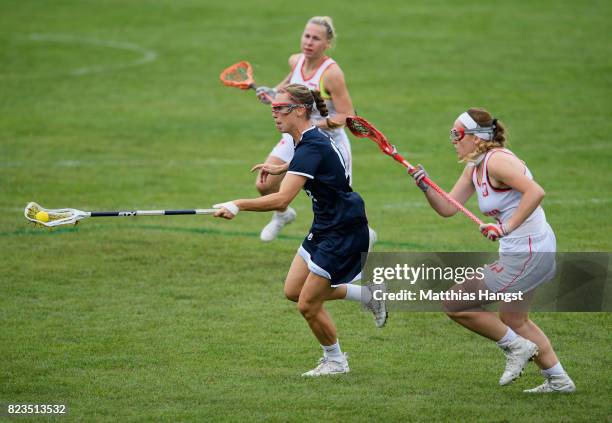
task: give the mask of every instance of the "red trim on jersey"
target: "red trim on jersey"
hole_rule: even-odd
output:
[[[482,186],[482,177],[480,184],[478,181],[478,175],[477,171],[478,169],[476,165],[475,167],[474,165],[472,174],[473,180],[478,188]],[[483,171],[484,173],[484,168]],[[474,174],[475,171],[475,176]]]
[[[291,71],[291,76],[292,76],[294,72],[296,67],[300,60],[300,55],[298,55],[297,59],[293,65],[292,64]],[[291,80],[291,77],[290,78]]]
[[[526,268],[529,261],[531,260],[532,256],[532,239],[530,235],[529,238],[529,256],[525,262],[522,269],[521,270],[507,285],[502,288],[499,292],[502,292],[509,288],[524,272]]]
[[[507,192],[512,190],[514,188],[508,187],[510,188],[498,188],[494,187],[489,178],[488,171],[486,175],[486,176],[489,186],[496,192]]]
[[[505,192],[510,191],[513,189],[511,187],[507,188],[496,188],[491,182],[489,177],[488,166],[487,168],[488,162],[488,161],[491,157],[491,156],[497,152],[501,152],[502,153],[511,155],[515,157],[517,157],[515,155],[509,152],[502,150],[492,150],[485,162],[484,165],[485,166],[484,171],[485,172],[487,181],[489,185],[494,191],[499,192]]]
[[[307,79],[305,76],[303,70],[306,59],[304,55],[303,57],[304,59],[300,68],[300,71],[303,81],[306,82],[310,81],[316,74],[320,68],[321,66],[329,57],[325,56],[323,56],[322,60],[315,69],[313,73]]]

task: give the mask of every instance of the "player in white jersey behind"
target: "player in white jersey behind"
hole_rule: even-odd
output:
[[[324,118],[315,110],[311,117],[312,123],[330,135],[335,142],[342,155],[352,183],[352,159],[350,143],[343,126],[347,116],[354,114],[352,102],[345,81],[344,74],[335,61],[324,54],[331,47],[336,37],[336,33],[331,18],[326,16],[315,16],[308,20],[301,37],[301,53],[291,55],[289,59],[290,73],[278,84],[273,88],[262,86],[257,89],[256,93],[259,100],[267,105],[275,96],[278,90],[292,84],[301,84],[312,90],[320,91],[325,101],[330,116]],[[282,138],[273,149],[264,163],[254,166],[252,170],[259,170],[255,186],[262,196],[278,192],[282,180],[294,153],[294,143],[290,134],[282,134]],[[260,238],[264,241],[273,241],[285,225],[294,221],[297,213],[290,206],[288,209],[275,211],[271,220],[261,231]],[[369,228],[370,248],[376,239],[376,233]]]
[[[533,179],[531,173],[522,161],[505,148],[505,127],[485,109],[472,108],[458,116],[451,131],[451,141],[460,160],[468,163],[449,195],[463,204],[476,192],[480,209],[486,215],[496,218],[496,223],[480,225],[482,235],[493,241],[499,240],[500,260],[485,268],[484,279],[475,279],[452,288],[464,291],[486,291],[496,293],[526,292],[523,300],[500,304],[499,315],[482,309],[483,302],[476,301],[456,302],[447,301],[444,305],[449,317],[470,330],[496,342],[506,355],[506,367],[499,381],[500,385],[507,385],[520,376],[528,361],[533,358],[540,368],[545,380],[544,384],[524,392],[574,392],[576,387],[561,365],[546,335],[528,316],[528,305],[536,286],[553,278],[555,273],[556,238],[540,205],[545,192]],[[412,175],[433,209],[444,217],[451,217],[458,211],[421,181],[427,174],[420,164],[419,171]]]

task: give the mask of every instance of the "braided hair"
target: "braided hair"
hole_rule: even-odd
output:
[[[297,104],[301,104],[305,106],[306,110],[306,116],[309,120],[314,107],[318,110],[322,117],[327,117],[329,113],[325,101],[322,97],[320,91],[316,90],[311,90],[301,84],[291,84],[278,91],[287,93],[292,100]]]

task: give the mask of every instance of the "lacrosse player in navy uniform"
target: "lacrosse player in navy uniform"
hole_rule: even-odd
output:
[[[340,299],[360,301],[373,312],[377,327],[383,327],[387,314],[384,302],[375,300],[369,287],[350,284],[361,277],[361,253],[368,251],[369,234],[364,202],[358,193],[352,191],[349,182],[349,175],[338,148],[330,137],[310,122],[310,116],[315,106],[323,117],[328,113],[325,104],[318,91],[312,91],[300,84],[291,84],[279,91],[272,104],[272,114],[279,132],[292,134],[295,147],[294,157],[289,164],[272,171],[261,169],[265,173],[286,173],[278,192],[254,199],[242,199],[215,205],[219,209],[215,216],[231,219],[240,211],[268,211],[286,208],[302,188],[311,199],[314,217],[312,226],[294,258],[286,279],[284,289],[286,297],[298,304],[298,308],[321,345],[324,353],[317,367],[302,376],[315,376],[348,373],[349,369],[346,353],[341,351],[333,321],[323,306],[325,301]]]

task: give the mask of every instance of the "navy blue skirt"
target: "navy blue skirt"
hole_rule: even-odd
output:
[[[300,255],[306,262],[310,271],[329,280],[332,286],[348,283],[361,279],[361,272],[365,259],[362,264],[362,253],[367,253],[369,244],[369,233],[367,224],[339,230],[332,230],[320,233],[310,233],[304,240],[298,251]]]

